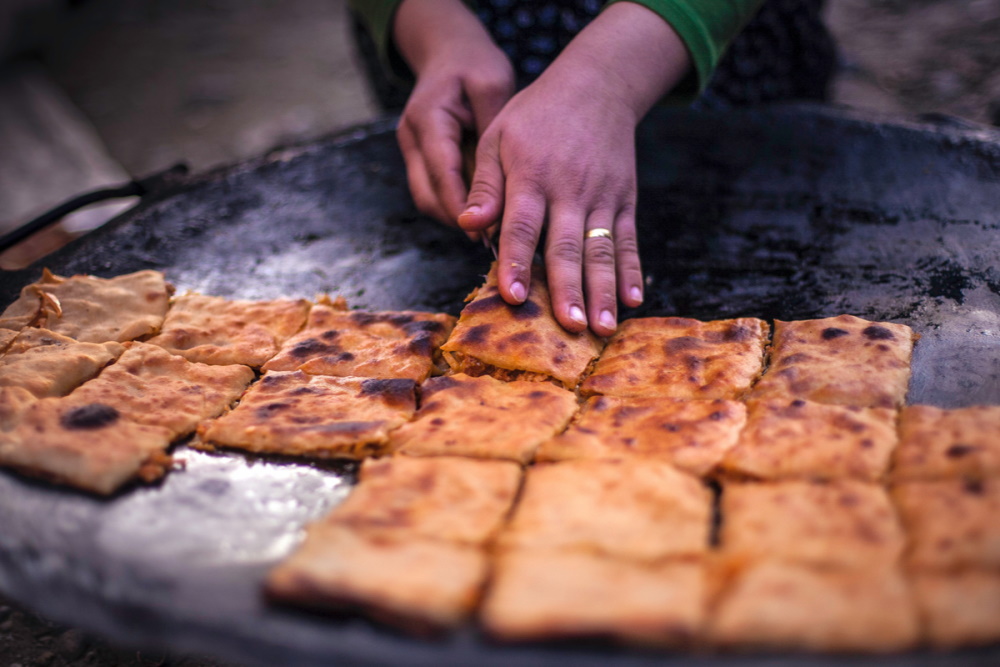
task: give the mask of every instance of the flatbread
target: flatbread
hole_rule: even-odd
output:
[[[307,300],[231,301],[218,297],[189,293],[175,298],[163,326],[162,332],[148,341],[195,362],[219,365],[240,364],[258,368],[275,355],[287,339],[299,331],[306,322],[310,306]]]
[[[496,533],[509,511],[521,482],[521,467],[511,462],[448,457],[416,458],[398,456],[389,458],[367,460],[362,464],[359,481],[346,500],[333,511],[325,521],[363,531],[369,535],[378,532],[396,535],[482,545]]]
[[[51,331],[31,327],[20,331],[0,359],[0,386],[17,386],[28,390],[37,398],[64,396],[87,380],[93,378],[109,363],[121,355],[125,348],[117,342],[95,343],[83,343]]]
[[[650,460],[582,461],[535,465],[528,470],[522,495],[509,525],[500,535],[499,544],[502,548],[531,549],[550,548],[587,550],[619,558],[650,561],[666,557],[702,555],[708,551],[712,499],[710,491],[698,479],[680,472],[664,462]]]
[[[816,403],[799,399],[751,402],[745,427],[736,446],[726,453],[720,466],[725,473],[736,476],[770,480],[789,479],[854,479],[871,482],[880,481],[888,471],[892,451],[896,445],[895,411],[885,408],[860,408]]]
[[[5,352],[13,341],[20,333],[21,329],[15,330],[0,328],[0,353]]]
[[[284,372],[275,371],[267,374],[248,390],[236,408],[222,417],[198,428],[204,442],[256,452],[325,458],[359,459],[384,452],[388,441],[389,432],[409,420],[415,409],[415,382],[402,379],[395,380],[312,376],[300,371]]]
[[[489,376],[473,377],[461,374],[428,379],[422,386],[421,407],[415,419],[391,434],[392,447],[395,452],[413,456],[430,456],[449,455],[512,460],[524,464],[530,461],[539,445],[564,429],[578,408],[574,394],[553,384],[522,381],[502,382]]]
[[[1000,573],[993,571],[966,571],[955,573],[918,573],[913,576],[912,582],[917,604],[921,612],[929,642],[937,648],[955,648],[1000,642]]]
[[[0,431],[0,466],[12,468],[25,474],[104,495],[110,494],[132,479],[138,478],[148,482],[159,478],[170,468],[173,460],[165,453],[171,441],[171,432],[166,428],[142,425],[124,419],[113,406],[99,403],[79,405],[62,398],[29,399],[30,394],[21,388],[0,388]]]
[[[218,416],[236,401],[254,378],[254,371],[243,365],[215,366],[190,362],[155,345],[133,342],[117,361],[103,371],[99,377],[84,384],[71,394],[67,400],[79,403],[101,403],[115,406],[123,418],[136,423],[168,428],[174,438],[191,433],[202,420]]]
[[[908,386],[913,346],[918,336],[906,325],[883,322],[875,323],[848,314],[830,318],[789,322],[775,321],[774,339],[769,368],[753,389],[751,397],[757,399],[785,400],[799,398],[822,403],[868,407],[896,408],[903,404]]]
[[[733,447],[746,420],[746,408],[742,403],[720,399],[700,401],[687,401],[665,398],[620,398],[596,395],[586,401],[574,421],[566,432],[542,444],[536,455],[536,461],[646,457],[665,460],[686,471],[704,477],[714,468],[728,450]]]
[[[45,269],[41,279],[23,288],[19,299],[9,306],[0,317],[0,329],[18,330],[30,326],[44,328],[82,342],[101,343],[111,341],[124,342],[157,332],[163,323],[172,289],[160,272],[147,270],[106,279],[84,275],[67,278],[54,275]]]
[[[1000,477],[1000,406],[980,406],[949,410],[923,405],[905,407],[901,413],[899,427],[900,441],[893,458],[892,476],[894,480],[937,479],[962,477],[973,478]]]
[[[383,533],[371,535],[341,526],[321,523],[309,526],[305,541],[293,555],[271,571],[266,582],[266,594],[275,601],[307,608],[356,610],[415,634],[431,634],[455,628],[465,621],[476,605],[486,573],[486,556],[480,549],[436,540],[390,537]]]
[[[763,320],[748,318],[703,322],[688,318],[669,317],[665,318],[638,318],[624,321],[609,341],[594,369],[580,387],[583,396],[599,394],[626,397],[668,397],[688,399],[740,399],[761,374],[769,327]]]
[[[517,641],[591,637],[612,638],[626,643],[658,646],[675,646],[687,644],[700,632],[705,616],[705,591],[703,569],[698,562],[674,561],[649,565],[614,560],[582,552],[543,550],[518,550],[501,553],[498,558],[493,579],[482,608],[481,619],[487,633],[496,640]]]
[[[897,562],[904,548],[905,537],[885,488],[856,481],[845,480],[831,483],[792,481],[770,484],[748,483],[728,483],[724,485],[721,500],[721,519],[720,542],[723,556],[740,562],[774,560],[813,566],[863,569],[879,566],[889,566]]]
[[[280,352],[263,366],[263,370],[302,370],[310,374],[386,378],[405,378],[420,382],[430,376],[440,358],[440,346],[447,338],[455,324],[455,318],[447,314],[410,311],[388,312],[343,311],[326,305],[314,305],[305,329],[286,341]]]
[[[603,347],[603,341],[588,331],[576,335],[563,329],[554,316],[543,267],[533,264],[528,300],[519,306],[511,306],[502,299],[497,286],[497,269],[495,261],[484,284],[473,293],[472,299],[463,310],[452,334],[441,349],[445,360],[454,371],[472,376],[488,374],[503,380],[555,380],[570,390],[577,386]]]
[[[942,480],[936,481],[900,483],[892,488],[892,495],[909,538],[907,557],[908,564],[916,569],[1000,568],[1000,487],[1000,480]]]
[[[710,641],[724,647],[736,647],[740,649],[885,652],[901,651],[913,647],[918,638],[918,618],[908,587],[901,574],[895,568],[875,568],[860,570],[817,569],[772,561],[763,561],[740,573],[725,590],[712,618],[709,631]]]

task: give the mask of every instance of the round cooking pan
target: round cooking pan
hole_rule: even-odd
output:
[[[1000,403],[1000,131],[933,120],[907,123],[817,107],[783,107],[720,113],[657,110],[639,130],[639,225],[643,264],[649,280],[644,307],[624,316],[680,315],[706,319],[751,316],[785,320],[848,314],[908,324],[920,333],[908,401],[949,407]],[[99,499],[0,472],[0,591],[46,615],[132,645],[209,653],[248,664],[275,665],[365,664],[512,665],[688,663],[684,655],[645,653],[588,644],[499,647],[488,644],[472,626],[442,641],[415,641],[356,617],[322,617],[266,606],[259,587],[268,569],[295,547],[303,526],[343,499],[353,479],[350,468],[198,453],[181,446],[176,453],[188,463],[156,486],[129,488],[111,499]],[[463,297],[480,282],[491,258],[486,250],[414,212],[406,188],[405,174],[389,119],[334,137],[185,180],[27,270],[0,275],[0,303],[7,304],[47,266],[59,274],[87,273],[109,276],[146,268],[161,269],[178,288],[237,298],[306,297],[329,291],[362,308],[460,311]],[[950,653],[921,652],[875,660],[871,664],[971,665],[1000,663],[1000,646]],[[710,664],[798,664],[803,656],[707,656],[698,661]],[[848,658],[809,655],[812,665],[847,664]]]

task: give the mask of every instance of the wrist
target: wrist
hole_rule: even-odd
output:
[[[493,43],[488,33],[476,17],[461,0],[404,0],[400,5],[394,18],[392,33],[397,49],[418,78],[424,72],[461,65],[467,67],[505,57]]]

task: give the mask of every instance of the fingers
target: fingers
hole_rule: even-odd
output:
[[[462,158],[460,146],[462,126],[461,120],[445,112],[421,115],[405,113],[396,134],[406,164],[408,183],[415,203],[420,211],[453,226],[457,224],[457,219],[464,206],[466,195],[466,190],[462,175]]]
[[[547,274],[553,309],[557,321],[569,331],[580,332],[587,328],[586,304],[582,286],[583,272],[584,236],[583,223],[585,215],[579,208],[555,202],[550,210],[548,231],[545,251]]]
[[[518,305],[526,300],[531,282],[531,266],[545,218],[545,197],[541,189],[529,182],[520,184],[511,181],[504,204],[503,218],[500,231],[498,270],[499,291],[506,302]]]
[[[618,290],[619,297],[624,304],[632,308],[640,306],[643,301],[644,283],[638,249],[634,204],[630,203],[622,208],[616,217],[614,226],[615,256]]]
[[[592,332],[602,336],[611,336],[617,327],[616,262],[616,247],[614,211],[606,209],[599,209],[589,214],[586,226],[587,232],[584,236],[584,266],[588,321]]]
[[[506,179],[500,161],[498,143],[488,135],[479,144],[476,154],[476,166],[465,207],[458,217],[458,225],[467,232],[481,232],[492,226],[502,215]]]

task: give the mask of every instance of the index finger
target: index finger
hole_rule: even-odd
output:
[[[545,219],[546,203],[544,195],[540,189],[529,183],[508,180],[500,233],[498,271],[499,290],[505,301],[516,305],[526,301],[531,281],[531,265]]]

